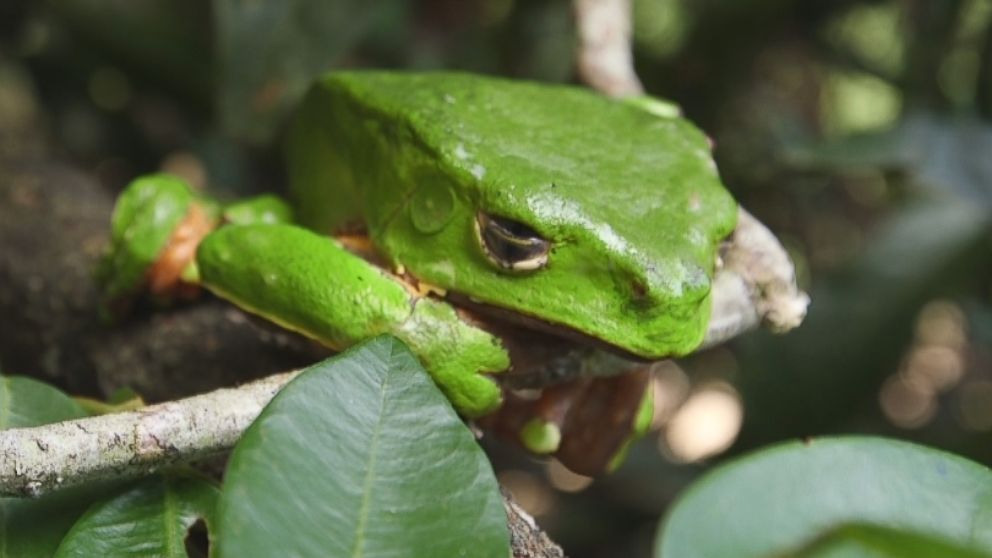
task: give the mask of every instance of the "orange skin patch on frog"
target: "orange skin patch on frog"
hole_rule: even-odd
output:
[[[199,242],[216,227],[216,223],[200,205],[194,203],[190,207],[186,215],[171,235],[167,244],[148,272],[148,288],[152,295],[158,297],[169,297],[190,298],[198,294],[199,286],[182,281],[182,274],[194,259]]]

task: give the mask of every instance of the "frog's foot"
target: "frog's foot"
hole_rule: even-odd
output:
[[[489,375],[502,372],[510,367],[509,356],[500,340],[467,320],[446,303],[435,299],[414,297],[413,312],[400,326],[391,332],[408,344],[419,357],[438,385],[460,413],[471,418],[485,415],[497,409],[502,402],[502,389]]]
[[[216,226],[216,212],[211,202],[197,196],[186,183],[175,177],[164,175],[153,175],[136,179],[119,195],[112,218],[111,244],[97,274],[103,290],[106,309],[114,316],[125,313],[134,299],[148,289],[159,299],[169,298],[178,292],[188,292],[180,287],[184,282],[183,278],[199,240]]]
[[[126,313],[135,298],[147,292],[156,302],[166,302],[179,298],[193,298],[199,291],[198,271],[194,261],[197,248],[203,238],[223,224],[278,223],[291,220],[292,214],[287,204],[276,196],[265,195],[233,203],[223,208],[216,202],[196,192],[178,177],[161,174],[141,177],[131,182],[118,198],[112,218],[111,244],[98,272],[104,295],[105,310],[113,317]]]
[[[580,474],[591,475],[613,471],[623,462],[630,444],[648,431],[653,411],[653,396],[649,367],[627,374],[593,380],[574,404],[563,429],[562,443],[555,456],[570,469]]]
[[[561,446],[563,431],[568,417],[574,405],[588,387],[590,380],[577,380],[546,388],[534,403],[529,413],[534,416],[523,425],[519,432],[519,439],[523,446],[535,454],[551,454],[557,452]]]
[[[200,290],[190,270],[200,241],[215,228],[216,222],[200,204],[194,203],[189,206],[186,215],[171,234],[162,250],[147,272],[147,286],[150,293],[158,299],[194,298]]]
[[[645,367],[632,373],[602,378],[576,380],[546,389],[536,399],[510,393],[504,405],[497,413],[480,421],[483,426],[502,438],[515,441],[533,453],[556,456],[571,471],[590,476],[612,471],[622,463],[630,443],[644,434],[649,428],[653,407],[649,368]]]

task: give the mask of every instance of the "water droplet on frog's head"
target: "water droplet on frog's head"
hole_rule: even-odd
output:
[[[263,275],[263,280],[266,285],[271,286],[275,286],[278,282],[278,275],[274,273],[267,273]]]

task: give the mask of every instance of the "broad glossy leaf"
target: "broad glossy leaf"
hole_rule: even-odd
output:
[[[461,556],[505,558],[509,553],[505,514],[491,467],[469,431],[408,349],[392,337],[380,337],[308,369],[273,399],[237,445],[229,463],[219,511],[218,557],[264,556]]]
[[[972,558],[989,558],[989,554],[930,536],[868,524],[854,524],[843,526],[822,535],[799,551],[781,556],[781,558]]]
[[[0,498],[0,558],[16,558],[51,557],[64,534],[90,503],[90,490],[77,489],[57,493],[36,499]],[[29,378],[5,376],[0,375],[0,429],[31,427],[85,416],[84,410],[65,394],[50,386]]]
[[[795,549],[825,532],[848,523],[876,524],[992,551],[992,472],[983,466],[948,453],[908,443],[878,438],[846,437],[785,444],[732,461],[706,475],[682,496],[663,523],[656,547],[656,556],[667,558],[687,556],[748,558],[773,556]]]
[[[187,554],[185,544],[188,529],[199,519],[204,519],[209,527],[213,522],[219,490],[211,483],[198,477],[163,474],[143,480],[127,491],[93,505],[66,535],[55,556],[61,558],[83,556],[106,557],[139,557],[152,556],[172,558],[185,558]]]

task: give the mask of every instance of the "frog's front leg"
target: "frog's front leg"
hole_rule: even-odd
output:
[[[500,405],[502,398],[501,388],[484,374],[503,371],[510,366],[508,354],[496,337],[466,322],[446,303],[420,294],[400,280],[345,249],[334,240],[292,225],[227,225],[208,235],[201,243],[196,255],[200,281],[211,291],[243,308],[339,350],[379,334],[394,334],[409,346],[461,414],[472,417],[488,414]]]

